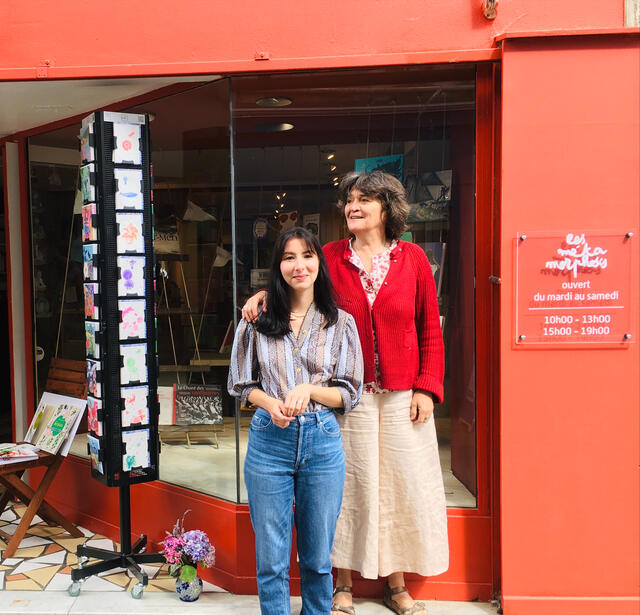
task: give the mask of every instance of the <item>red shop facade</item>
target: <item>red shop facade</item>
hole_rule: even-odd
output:
[[[217,563],[203,578],[236,593],[256,592],[252,533],[242,475],[249,413],[223,394],[222,421],[209,431],[172,431],[174,398],[181,385],[224,385],[228,363],[228,337],[245,297],[261,284],[277,228],[291,222],[317,226],[321,243],[343,237],[344,227],[334,204],[335,177],[374,159],[391,166],[406,186],[412,206],[408,239],[433,252],[447,360],[444,403],[435,410],[448,509],[451,566],[438,578],[407,577],[411,592],[425,599],[501,601],[505,615],[636,613],[639,606],[639,409],[640,34],[637,2],[586,0],[532,5],[523,1],[381,2],[327,2],[310,6],[284,0],[266,5],[253,4],[178,6],[170,22],[151,0],[127,8],[127,22],[96,7],[61,1],[54,11],[32,0],[4,12],[5,35],[0,44],[0,133],[5,241],[0,292],[5,292],[9,407],[3,439],[20,439],[34,412],[53,357],[84,359],[84,336],[77,328],[82,286],[77,284],[79,221],[76,203],[79,120],[98,108],[149,114],[153,147],[162,448],[159,480],[132,488],[132,531],[157,543],[187,508],[189,524],[207,530],[217,550]],[[117,491],[90,479],[85,434],[80,433],[49,492],[52,503],[76,522],[112,538],[119,536]],[[383,581],[356,580],[360,595],[379,595]],[[294,560],[291,583],[298,590]]]

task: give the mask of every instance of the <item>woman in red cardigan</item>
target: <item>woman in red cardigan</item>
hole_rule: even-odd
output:
[[[426,615],[424,603],[413,601],[404,584],[404,573],[411,572],[426,576],[438,575],[448,569],[448,548],[446,507],[433,414],[434,403],[443,401],[444,354],[435,284],[429,263],[421,247],[399,240],[405,230],[409,209],[402,184],[390,174],[377,171],[346,174],[339,186],[339,207],[343,210],[351,238],[326,244],[323,248],[335,290],[337,305],[355,318],[364,358],[364,392],[359,406],[340,419],[346,462],[346,476],[342,506],[335,537],[332,561],[337,570],[332,615],[355,615],[352,599],[352,570],[356,570],[365,578],[387,577],[383,603],[400,615]],[[255,319],[264,294],[258,293],[243,308],[244,318]]]

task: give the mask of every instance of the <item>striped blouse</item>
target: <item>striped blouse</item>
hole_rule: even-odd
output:
[[[354,318],[340,309],[338,319],[334,325],[324,328],[324,316],[312,304],[305,316],[297,337],[291,331],[282,337],[267,336],[258,332],[254,325],[242,319],[237,328],[233,345],[228,382],[228,391],[232,395],[240,398],[244,405],[252,389],[261,388],[267,395],[284,401],[289,391],[299,384],[306,383],[324,386],[335,386],[340,390],[344,407],[336,410],[342,413],[348,412],[359,403],[362,390],[363,366],[361,347]],[[329,409],[312,399],[305,412],[312,412]]]

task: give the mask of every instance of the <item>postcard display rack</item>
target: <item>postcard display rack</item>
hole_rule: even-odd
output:
[[[92,477],[109,486],[119,486],[120,509],[121,553],[85,546],[78,546],[78,568],[72,571],[71,595],[78,595],[81,581],[87,577],[115,568],[127,568],[138,581],[131,591],[133,597],[140,598],[149,579],[140,564],[164,561],[161,553],[145,553],[147,538],[143,535],[131,546],[130,501],[130,485],[158,479],[159,440],[158,436],[157,359],[151,177],[149,121],[145,115],[104,112],[96,112],[83,120],[80,137],[81,153],[80,180],[83,200],[82,227],[88,398],[88,452],[90,456]],[[86,565],[88,558],[97,558],[100,562]]]

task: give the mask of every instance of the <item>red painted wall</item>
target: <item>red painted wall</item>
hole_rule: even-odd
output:
[[[486,20],[481,12],[482,0],[327,0],[319,2],[288,0],[219,2],[196,0],[186,3],[163,0],[115,0],[106,4],[67,0],[26,0],[0,3],[0,80],[241,71],[424,62],[434,53],[456,50],[452,59],[464,59],[463,50],[491,49],[494,37],[504,32],[577,28],[614,28],[623,26],[623,0],[502,0],[495,21]],[[271,55],[268,61],[254,61],[254,54],[264,51]]]
[[[640,345],[638,340],[627,349],[513,350],[514,240],[516,233],[574,228],[633,231],[635,274],[631,291],[638,307],[639,282],[637,265],[640,258],[640,35],[627,38],[597,36],[507,41],[503,43],[502,206],[501,455],[502,578],[505,615],[605,614],[609,615],[638,613],[639,547],[640,543],[639,476]]]

